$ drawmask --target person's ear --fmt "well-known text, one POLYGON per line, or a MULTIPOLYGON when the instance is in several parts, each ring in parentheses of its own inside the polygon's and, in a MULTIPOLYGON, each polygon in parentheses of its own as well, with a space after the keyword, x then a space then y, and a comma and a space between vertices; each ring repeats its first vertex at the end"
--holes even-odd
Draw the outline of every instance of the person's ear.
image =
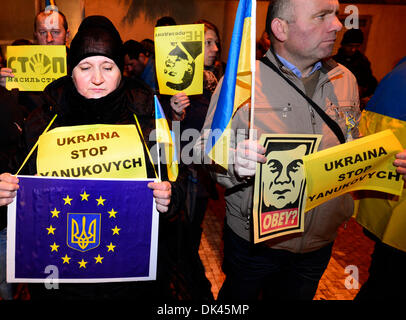
POLYGON ((271 25, 271 29, 274 36, 278 41, 283 42, 287 40, 288 34, 288 25, 287 21, 284 20, 279 18, 276 18, 272 20, 271 25))
POLYGON ((147 57, 143 54, 145 53, 140 53, 138 57, 138 61, 143 64, 145 65, 147 61, 147 57))
POLYGON ((67 44, 69 39, 70 32, 69 28, 66 32, 65 40, 65 44, 67 44))

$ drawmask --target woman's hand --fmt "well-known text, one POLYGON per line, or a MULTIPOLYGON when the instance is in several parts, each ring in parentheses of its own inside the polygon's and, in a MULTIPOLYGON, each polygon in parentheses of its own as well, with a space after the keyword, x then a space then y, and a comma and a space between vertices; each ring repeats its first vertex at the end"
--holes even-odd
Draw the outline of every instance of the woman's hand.
POLYGON ((185 110, 189 105, 190 107, 190 99, 185 93, 181 92, 171 97, 170 101, 171 109, 172 107, 173 120, 177 120, 179 121, 183 119, 185 115, 186 110, 185 110))
POLYGON ((166 181, 162 181, 164 182, 150 182, 148 185, 149 188, 153 190, 153 196, 155 200, 156 204, 156 207, 159 212, 164 213, 168 211, 171 200, 171 186, 170 182, 166 181))
POLYGON ((19 184, 18 186, 19 181, 17 177, 13 176, 9 173, 4 173, 0 175, 0 206, 2 206, 10 204, 14 199, 16 197, 17 191, 19 188, 19 184))

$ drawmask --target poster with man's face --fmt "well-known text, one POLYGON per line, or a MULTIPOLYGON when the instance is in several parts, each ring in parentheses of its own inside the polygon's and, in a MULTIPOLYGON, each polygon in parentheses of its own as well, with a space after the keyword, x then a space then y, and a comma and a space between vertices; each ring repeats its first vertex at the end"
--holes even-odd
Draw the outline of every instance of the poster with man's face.
POLYGON ((204 24, 193 24, 191 25, 182 25, 159 27, 155 28, 155 32, 154 39, 155 39, 156 71, 160 94, 166 94, 173 95, 179 92, 183 92, 188 95, 201 94, 203 90, 204 47, 204 24))
POLYGON ((260 141, 266 150, 266 162, 263 164, 258 163, 256 171, 253 205, 254 237, 255 243, 293 233, 304 232, 304 215, 306 195, 306 181, 302 157, 309 154, 316 152, 321 139, 321 135, 262 135, 260 141))

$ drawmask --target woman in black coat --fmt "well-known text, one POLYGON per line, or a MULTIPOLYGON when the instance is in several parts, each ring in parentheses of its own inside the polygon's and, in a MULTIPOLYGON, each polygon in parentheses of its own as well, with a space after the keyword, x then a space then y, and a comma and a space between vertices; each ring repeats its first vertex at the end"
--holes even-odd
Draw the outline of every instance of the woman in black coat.
MULTIPOLYGON (((124 58, 122 52, 122 39, 114 26, 107 18, 100 16, 90 16, 82 22, 76 35, 72 41, 68 57, 68 65, 69 75, 55 81, 46 87, 42 97, 43 103, 31 113, 25 124, 21 146, 24 156, 32 148, 49 123, 57 115, 50 128, 97 124, 136 124, 135 115, 140 125, 139 136, 144 138, 147 146, 152 145, 148 139, 150 131, 155 128, 153 94, 147 86, 140 82, 122 77, 124 58)), ((168 298, 169 286, 165 272, 164 261, 160 261, 160 252, 164 251, 159 242, 157 281, 112 283, 108 284, 61 284, 59 290, 46 290, 43 285, 30 285, 31 298, 62 299, 104 299, 108 298, 119 299, 134 299, 138 300, 168 298)), ((176 185, 172 186, 168 181, 148 184, 153 192, 158 211, 166 215, 160 214, 160 221, 168 218, 168 211, 176 213, 176 208, 170 204, 171 200, 182 192, 176 192, 176 185)), ((0 206, 12 203, 18 188, 18 178, 7 173, 0 174, 0 206)), ((35 152, 20 173, 26 174, 37 174, 35 152)), ((147 168, 147 178, 156 178, 154 164, 150 163, 145 144, 143 145, 144 155, 147 168)), ((160 233, 165 225, 164 221, 160 226, 160 233)), ((20 157, 18 163, 22 162, 20 157)))

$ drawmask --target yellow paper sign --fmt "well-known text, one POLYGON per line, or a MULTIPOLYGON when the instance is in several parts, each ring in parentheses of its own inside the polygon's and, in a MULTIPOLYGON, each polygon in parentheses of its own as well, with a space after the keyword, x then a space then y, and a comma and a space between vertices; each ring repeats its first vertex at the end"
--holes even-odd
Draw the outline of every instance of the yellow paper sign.
POLYGON ((147 178, 147 173, 143 145, 135 125, 84 125, 86 126, 63 127, 56 128, 40 136, 38 145, 37 168, 38 174, 42 176, 73 177, 104 178, 147 178))
POLYGON ((164 94, 173 95, 179 92, 185 92, 186 95, 202 94, 203 90, 204 47, 204 24, 192 24, 190 25, 182 25, 159 27, 155 27, 154 34, 156 71, 159 88, 159 93, 164 94))
POLYGON ((22 91, 43 91, 46 86, 53 81, 67 74, 66 51, 66 46, 60 45, 31 45, 27 46, 7 46, 7 67, 12 69, 15 77, 11 78, 7 78, 6 87, 9 90, 16 88, 22 91))
POLYGON ((401 195, 403 187, 403 181, 401 175, 397 173, 393 163, 396 154, 403 150, 402 146, 391 130, 386 130, 375 134, 303 157, 306 175, 307 189, 306 211, 311 209, 333 198, 352 191, 361 190, 373 190, 397 195, 401 195))
POLYGON ((260 143, 265 147, 266 151, 265 155, 267 159, 265 164, 258 163, 256 170, 253 203, 254 243, 256 243, 285 235, 304 231, 304 217, 306 198, 306 184, 302 158, 304 155, 316 152, 321 140, 321 135, 284 135, 266 134, 261 136, 260 143))

